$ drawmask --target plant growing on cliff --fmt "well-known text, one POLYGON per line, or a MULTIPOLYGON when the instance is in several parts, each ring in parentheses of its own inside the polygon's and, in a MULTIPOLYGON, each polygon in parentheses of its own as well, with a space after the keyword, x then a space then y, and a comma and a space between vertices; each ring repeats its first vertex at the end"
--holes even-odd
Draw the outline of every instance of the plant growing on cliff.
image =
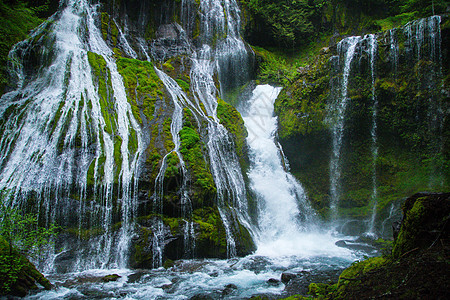
POLYGON ((4 201, 4 196, 0 193, 0 294, 8 294, 17 280, 30 270, 37 273, 34 267, 30 267, 30 263, 25 257, 37 258, 44 245, 48 245, 51 241, 51 238, 56 235, 57 230, 57 226, 52 224, 47 228, 39 226, 38 219, 35 215, 29 214, 24 214, 16 208, 12 208, 6 205, 4 201))
POLYGON ((58 228, 55 224, 51 224, 47 229, 38 225, 38 219, 35 215, 29 214, 24 214, 15 208, 7 207, 2 201, 1 205, 0 218, 0 235, 9 245, 9 254, 13 254, 14 249, 25 255, 34 258, 38 256, 43 246, 49 244, 52 237, 55 236, 58 228))

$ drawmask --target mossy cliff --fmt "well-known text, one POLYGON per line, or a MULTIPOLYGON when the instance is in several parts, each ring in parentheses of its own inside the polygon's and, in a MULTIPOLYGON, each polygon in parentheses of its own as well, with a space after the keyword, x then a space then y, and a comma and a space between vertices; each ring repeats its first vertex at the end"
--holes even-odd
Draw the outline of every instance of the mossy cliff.
MULTIPOLYGON (((374 175, 376 178, 378 214, 382 219, 392 201, 421 190, 446 191, 450 186, 449 153, 449 120, 448 115, 450 88, 447 78, 450 71, 448 50, 449 40, 448 18, 443 16, 440 23, 441 46, 438 52, 425 42, 420 50, 406 37, 407 26, 376 34, 377 44, 374 71, 374 85, 372 85, 371 61, 367 42, 363 37, 352 62, 348 85, 348 98, 344 121, 344 131, 341 154, 342 168, 342 191, 340 196, 339 213, 345 217, 363 217, 371 213, 374 175), (376 162, 373 161, 374 141, 372 133, 375 118, 376 124, 376 162), (374 118, 374 97, 377 101, 376 113, 374 118), (393 57, 393 48, 398 50, 397 57, 393 57), (421 51, 421 56, 417 59, 417 51, 421 51)), ((324 47, 315 55, 297 65, 292 74, 284 81, 285 87, 275 103, 275 111, 279 118, 279 137, 290 163, 292 172, 304 185, 313 204, 323 215, 327 216, 330 203, 330 161, 332 156, 333 104, 339 96, 342 72, 335 68, 339 58, 336 44, 330 47, 324 47)), ((265 74, 272 74, 264 69, 265 74)))
MULTIPOLYGON (((185 40, 179 39, 181 34, 172 22, 181 22, 179 16, 181 7, 178 1, 157 1, 148 5, 140 1, 117 2, 104 1, 99 15, 102 37, 114 51, 118 70, 123 79, 128 101, 134 118, 139 124, 142 130, 145 151, 141 160, 143 164, 139 175, 136 237, 132 242, 130 263, 132 267, 146 268, 156 266, 154 259, 155 235, 161 223, 165 242, 162 260, 171 260, 194 257, 218 257, 225 258, 227 254, 226 234, 217 207, 217 191, 212 174, 206 145, 208 141, 207 122, 203 120, 189 107, 183 108, 183 126, 179 133, 179 154, 172 152, 166 159, 167 166, 163 184, 164 194, 161 207, 155 200, 157 196, 155 182, 162 165, 164 157, 175 148, 171 128, 174 105, 170 95, 157 75, 154 68, 161 70, 176 81, 188 98, 195 103, 190 86, 190 77, 191 61, 184 50, 185 40), (126 33, 130 47, 136 51, 137 58, 131 57, 129 48, 124 44, 120 32, 126 33), (186 193, 192 207, 186 208, 182 201, 182 193, 186 193), (192 226, 192 236, 186 237, 186 226, 192 226), (184 161, 187 173, 183 173, 180 158, 184 161), (195 244, 195 248, 190 250, 186 242, 195 244), (185 179, 187 185, 185 190, 180 190, 185 179), (134 22, 143 18, 145 23, 134 22), (158 10, 161 14, 155 15, 158 10)), ((107 120, 106 128, 108 133, 114 134, 116 130, 110 74, 104 60, 98 55, 89 52, 89 58, 102 106, 103 117, 107 120)), ((248 162, 245 141, 247 134, 241 117, 235 108, 218 98, 217 116, 230 133, 243 166, 248 162)), ((236 235, 237 255, 246 255, 255 249, 247 229, 235 218, 232 225, 236 235)), ((132 136, 129 140, 128 148, 133 152, 137 147, 137 139, 132 136)), ((195 25, 189 37, 196 40, 195 25)), ((200 103, 200 109, 204 109, 200 103)))
MULTIPOLYGON (((392 254, 381 257, 376 257, 355 263, 341 273, 338 283, 332 285, 320 283, 312 283, 309 287, 309 294, 315 299, 359 299, 363 298, 392 299, 445 299, 448 294, 449 279, 447 275, 449 266, 448 255, 450 245, 449 241, 450 233, 448 223, 450 216, 450 194, 439 194, 419 193, 407 199, 403 206, 403 220, 393 244, 392 254)), ((304 299, 304 296, 295 296, 289 299, 304 299)))

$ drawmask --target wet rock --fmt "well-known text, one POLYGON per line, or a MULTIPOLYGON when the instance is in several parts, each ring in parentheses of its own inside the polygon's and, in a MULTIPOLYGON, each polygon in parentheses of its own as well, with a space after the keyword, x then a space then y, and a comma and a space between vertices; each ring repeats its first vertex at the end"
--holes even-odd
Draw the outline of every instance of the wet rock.
POLYGON ((336 246, 349 249, 352 250, 356 250, 363 251, 368 253, 372 252, 377 251, 377 248, 373 246, 363 242, 348 240, 340 240, 335 243, 336 246))
POLYGON ((112 275, 108 275, 101 278, 101 281, 106 283, 109 282, 117 281, 117 280, 122 277, 117 274, 110 274, 112 275))
POLYGON ((207 294, 197 294, 190 298, 190 300, 214 300, 214 299, 211 295, 207 294))
POLYGON ((266 282, 270 285, 276 286, 280 284, 281 283, 280 280, 273 278, 270 279, 266 282))
POLYGON ((224 290, 222 292, 223 295, 228 295, 232 293, 233 292, 239 288, 235 285, 233 284, 229 284, 227 285, 226 285, 224 290))
POLYGON ((126 282, 131 283, 136 283, 140 281, 141 279, 146 273, 142 271, 139 271, 139 272, 132 274, 128 276, 128 281, 126 282))
POLYGON ((282 273, 281 278, 281 283, 282 281, 285 285, 287 283, 292 279, 296 277, 297 277, 297 275, 292 273, 282 273))

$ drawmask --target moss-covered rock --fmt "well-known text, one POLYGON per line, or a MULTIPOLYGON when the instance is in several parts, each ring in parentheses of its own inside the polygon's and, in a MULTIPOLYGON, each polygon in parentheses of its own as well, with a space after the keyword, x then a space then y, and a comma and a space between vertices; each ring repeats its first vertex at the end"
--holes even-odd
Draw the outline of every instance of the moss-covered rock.
POLYGON ((38 284, 39 284, 48 290, 52 288, 51 284, 36 268, 26 257, 19 253, 14 248, 11 253, 9 244, 0 235, 0 296, 4 296, 9 295, 23 297, 27 295, 30 291, 39 289, 38 284))
POLYGON ((218 209, 210 207, 208 208, 200 208, 193 211, 193 220, 199 227, 198 235, 196 237, 196 253, 198 257, 213 258, 215 257, 220 258, 227 258, 227 242, 225 229, 222 222, 218 209))
POLYGON ((198 130, 198 125, 195 120, 192 113, 189 109, 184 109, 184 122, 182 130, 180 132, 180 140, 181 142, 180 151, 186 163, 191 176, 192 185, 191 200, 194 208, 200 208, 214 205, 217 191, 208 163, 204 155, 206 153, 206 145, 201 140, 198 130))
MULTIPOLYGON (((340 160, 341 168, 339 213, 341 217, 364 218, 372 212, 374 175, 377 189, 377 213, 380 217, 393 200, 427 189, 439 192, 446 191, 450 184, 448 124, 448 88, 443 79, 450 70, 446 67, 450 58, 442 46, 442 60, 425 41, 422 46, 420 60, 417 56, 417 47, 408 41, 405 28, 400 28, 376 35, 378 45, 375 60, 375 83, 373 87, 367 40, 362 42, 358 47, 348 80, 348 99, 345 114, 340 160), (376 156, 373 136, 374 96, 377 101, 376 119, 376 156), (393 59, 392 49, 398 44, 398 60, 393 59), (394 35, 397 44, 390 45, 394 35)), ((323 49, 312 58, 303 61, 303 66, 297 68, 291 83, 287 82, 275 103, 275 111, 279 118, 279 132, 280 140, 291 167, 291 172, 303 183, 314 206, 323 216, 327 216, 330 199, 330 166, 333 148, 332 141, 333 118, 332 109, 340 95, 340 87, 343 71, 335 67, 339 59, 337 46, 323 49)), ((442 45, 449 42, 445 27, 445 16, 442 20, 442 45)))
POLYGON ((410 251, 425 249, 434 245, 447 236, 449 232, 448 221, 450 217, 450 194, 435 194, 419 193, 407 199, 403 206, 403 218, 400 230, 394 243, 392 253, 394 258, 398 258, 406 254, 410 251))
POLYGON ((406 200, 403 208, 404 216, 398 236, 394 242, 392 255, 388 255, 384 257, 375 257, 355 263, 341 273, 338 283, 330 285, 311 283, 309 293, 318 299, 369 299, 373 298, 390 299, 445 299, 448 293, 448 288, 450 281, 447 275, 449 266, 447 255, 450 248, 449 237, 450 229, 448 222, 450 215, 450 194, 436 194, 418 193, 406 200))

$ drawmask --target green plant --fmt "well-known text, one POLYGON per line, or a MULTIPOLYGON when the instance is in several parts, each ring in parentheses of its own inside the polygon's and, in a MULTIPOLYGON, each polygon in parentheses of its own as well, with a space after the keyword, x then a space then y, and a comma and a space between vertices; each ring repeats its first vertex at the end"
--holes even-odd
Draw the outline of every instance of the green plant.
POLYGON ((57 234, 58 227, 52 223, 47 229, 39 225, 37 215, 28 214, 24 214, 16 208, 8 207, 4 201, 4 196, 0 194, 0 295, 10 294, 17 282, 22 281, 22 277, 36 278, 44 283, 48 287, 48 282, 35 268, 26 257, 30 257, 37 258, 41 252, 43 246, 51 243, 51 238, 57 234))

